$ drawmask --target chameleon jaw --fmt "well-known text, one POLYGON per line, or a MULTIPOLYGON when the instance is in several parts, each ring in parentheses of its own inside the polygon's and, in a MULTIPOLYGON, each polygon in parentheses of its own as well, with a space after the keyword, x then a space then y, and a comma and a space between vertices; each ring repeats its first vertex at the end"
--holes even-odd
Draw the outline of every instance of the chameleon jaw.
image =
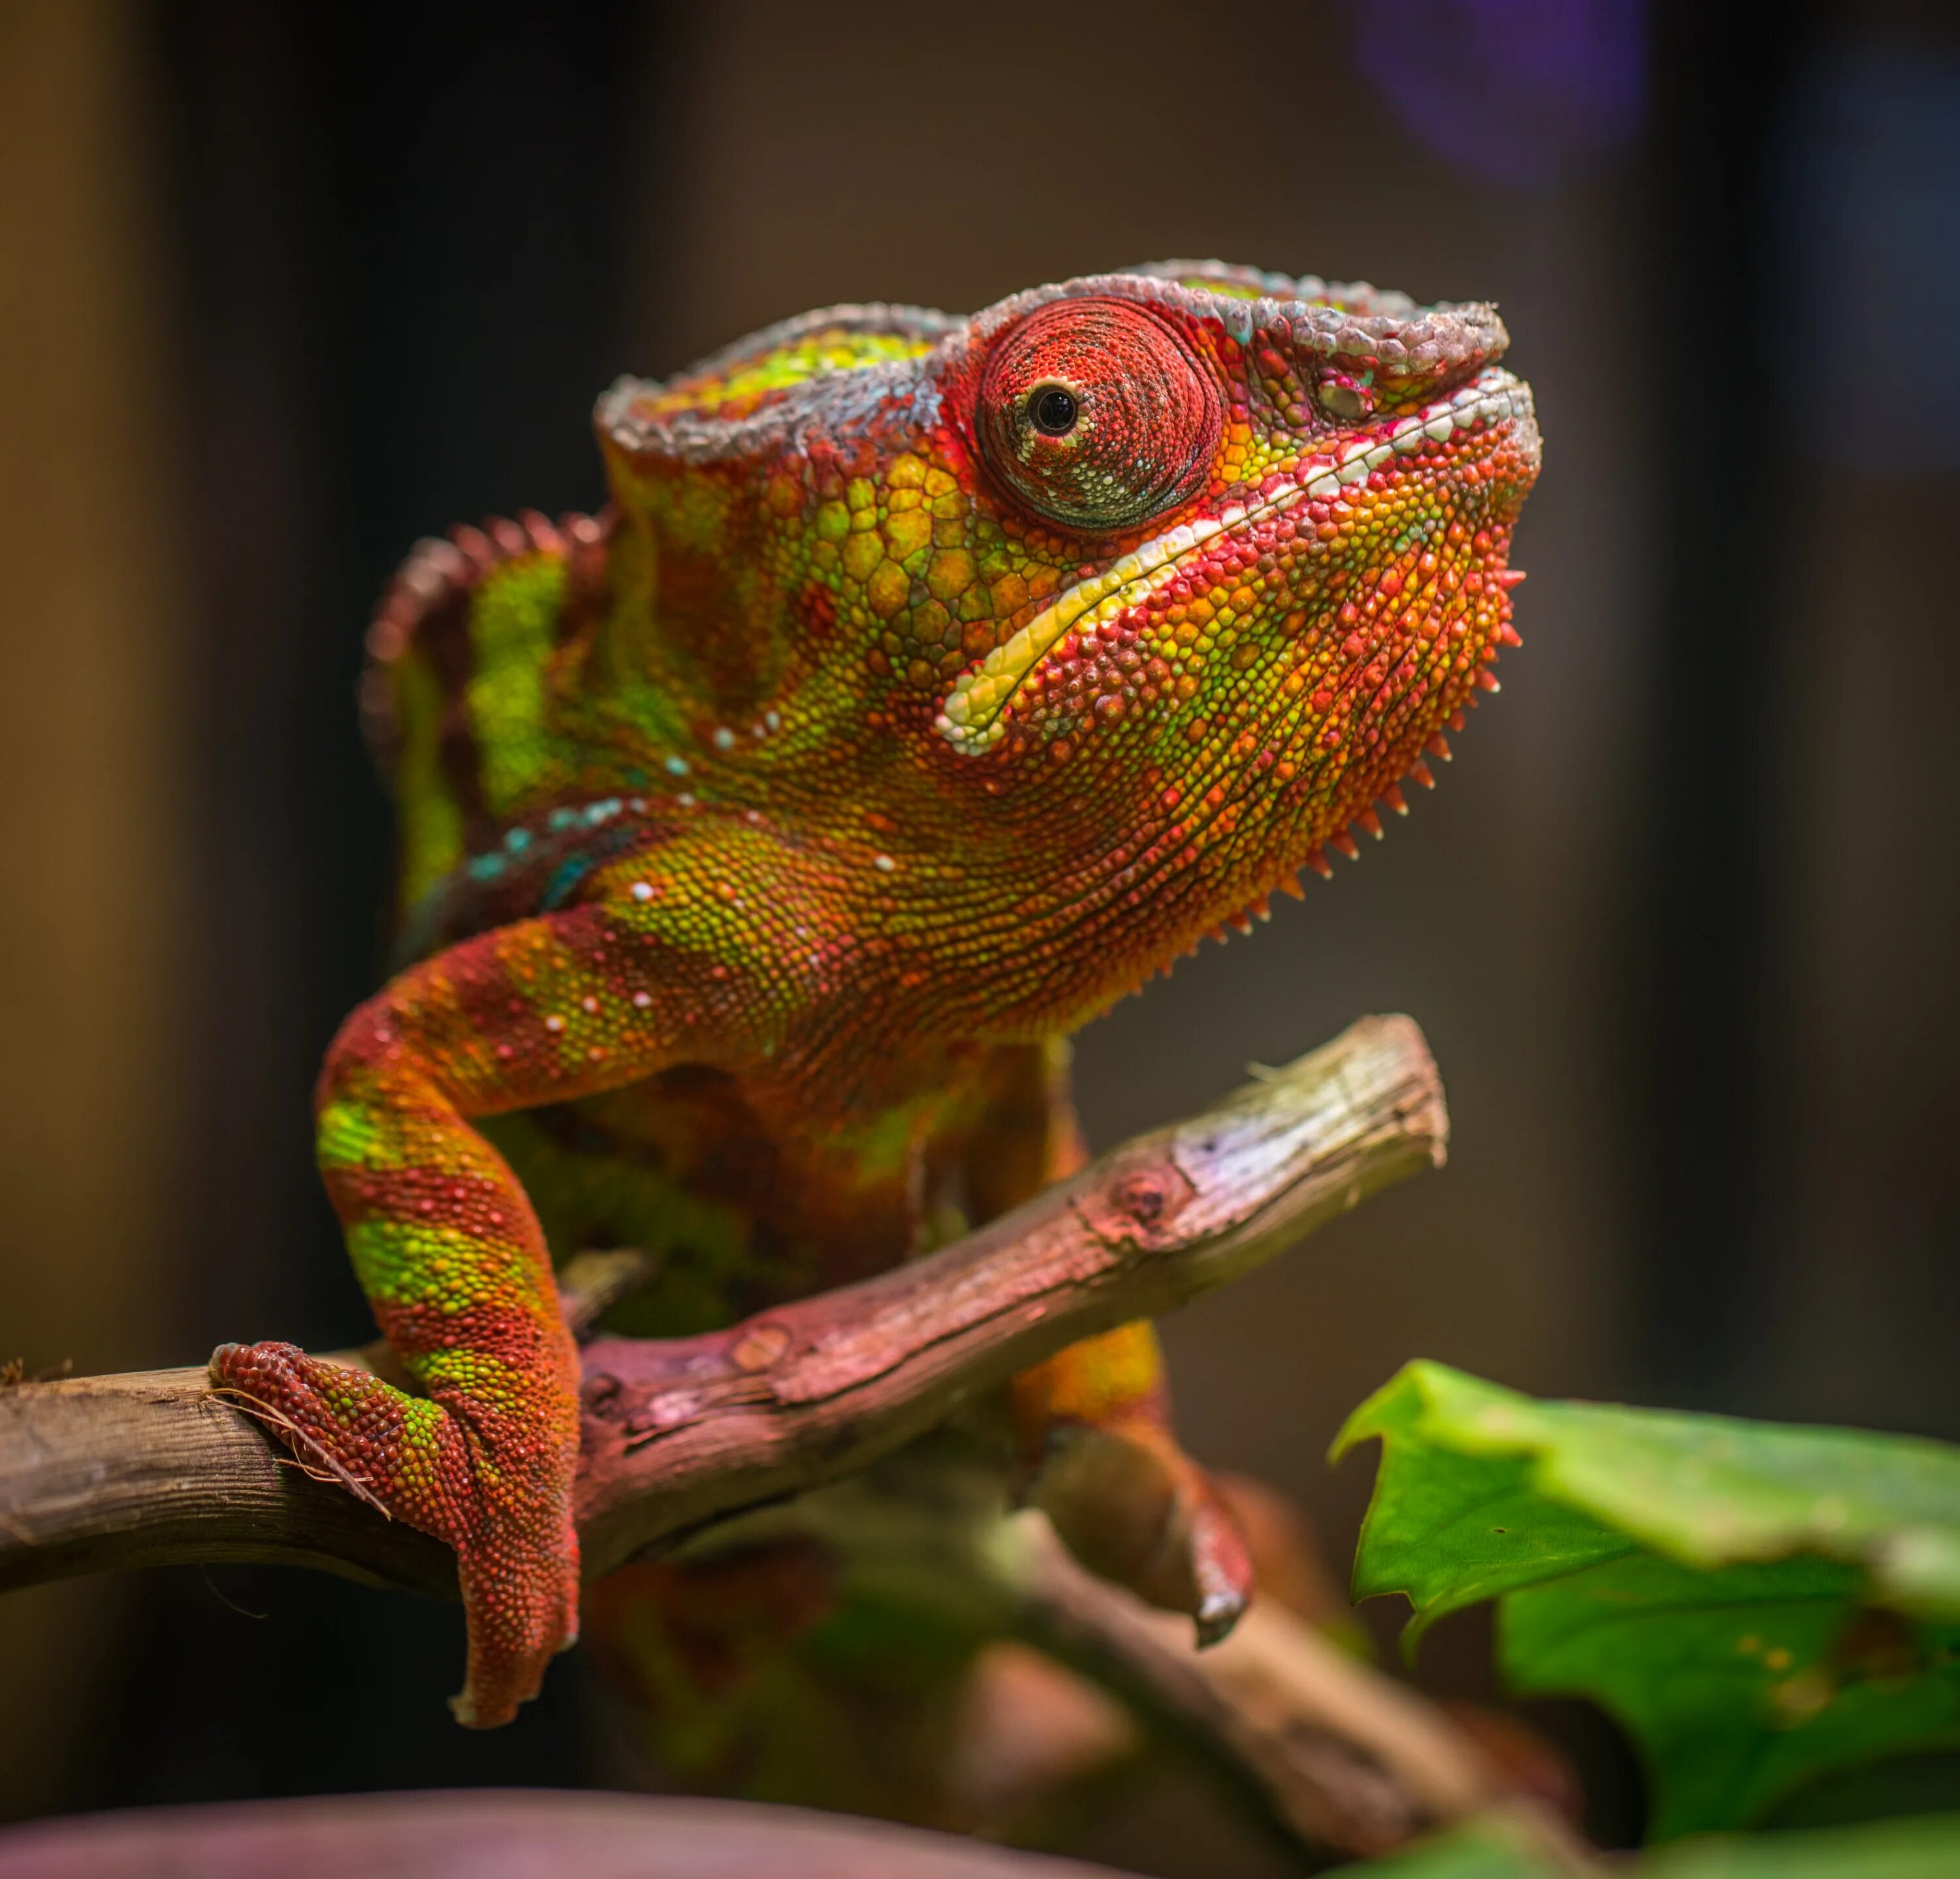
POLYGON ((1253 508, 1230 505, 1219 516, 1185 523, 1147 541, 1123 555, 1099 575, 1076 583, 953 684, 935 721, 937 727, 962 755, 979 755, 998 744, 1005 733, 1004 708, 1023 681, 1048 649, 1084 618, 1112 619, 1146 598, 1159 578, 1167 578, 1191 552, 1251 516, 1265 513, 1298 491, 1290 491, 1253 508))
POLYGON ((1086 622, 1111 622, 1142 602, 1204 542, 1311 497, 1324 499, 1365 479, 1392 459, 1483 425, 1533 417, 1530 389, 1508 371, 1493 367, 1449 397, 1354 439, 1336 454, 1306 458, 1291 472, 1287 486, 1260 501, 1227 504, 1217 516, 1185 523, 1125 554, 1101 574, 1075 584, 953 684, 934 723, 959 755, 979 757, 1005 737, 1005 710, 1029 672, 1065 634, 1086 622))

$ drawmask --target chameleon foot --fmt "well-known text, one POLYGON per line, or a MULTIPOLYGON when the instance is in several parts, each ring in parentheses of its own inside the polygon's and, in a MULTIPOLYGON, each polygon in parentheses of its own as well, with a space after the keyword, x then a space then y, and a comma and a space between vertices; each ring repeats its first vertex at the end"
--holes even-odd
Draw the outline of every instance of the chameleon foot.
POLYGON ((573 1456, 553 1455, 554 1445, 493 1412, 473 1414, 469 1427, 444 1404, 399 1391, 364 1371, 310 1356, 289 1343, 219 1346, 208 1366, 214 1389, 275 1434, 308 1474, 342 1486, 383 1513, 444 1540, 455 1548, 469 1642, 465 1690, 450 1703, 460 1722, 483 1728, 507 1722, 536 1692, 550 1657, 577 1639, 579 1555, 569 1509, 573 1456))
POLYGON ((1092 1572, 1128 1588, 1151 1604, 1192 1616, 1200 1646, 1217 1642, 1230 1633, 1250 1602, 1254 1579, 1249 1556, 1236 1521, 1204 1473, 1155 1422, 1141 1418, 1114 1424, 1058 1423, 1048 1432, 1045 1455, 1027 1498, 1043 1510, 1076 1557, 1092 1572))

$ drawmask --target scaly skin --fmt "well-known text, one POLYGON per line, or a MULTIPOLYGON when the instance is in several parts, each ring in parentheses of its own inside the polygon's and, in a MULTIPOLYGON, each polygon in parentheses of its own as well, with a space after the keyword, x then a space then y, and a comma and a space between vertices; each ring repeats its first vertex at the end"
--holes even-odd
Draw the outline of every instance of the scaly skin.
MULTIPOLYGON (((968 320, 884 307, 832 310, 756 335, 663 386, 622 380, 597 408, 615 507, 554 528, 535 516, 417 550, 377 619, 368 704, 402 800, 406 969, 350 1017, 329 1053, 318 1095, 320 1159, 364 1286, 424 1398, 269 1344, 221 1349, 213 1375, 283 1430, 301 1456, 457 1549, 471 1642, 463 1719, 504 1721, 575 1629, 577 1365, 549 1273, 550 1248, 614 1239, 665 1248, 670 1264, 637 1327, 685 1331, 894 1261, 1076 1165, 1060 1040, 1363 828, 1476 695, 1509 631, 1509 536, 1538 462, 1529 391, 1494 364, 1507 342, 1494 313, 1204 264, 1174 264, 1037 290, 968 320)), ((1235 1534, 1170 1435, 1154 1339, 1133 1326, 1041 1366, 1015 1392, 1039 1499, 1089 1563, 1220 1629, 1243 1604, 1249 1577, 1235 1534)))

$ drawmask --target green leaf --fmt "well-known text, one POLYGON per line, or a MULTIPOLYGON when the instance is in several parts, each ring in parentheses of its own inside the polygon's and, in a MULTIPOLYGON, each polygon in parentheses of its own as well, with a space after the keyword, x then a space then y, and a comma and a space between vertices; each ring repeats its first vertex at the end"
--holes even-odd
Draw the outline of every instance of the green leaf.
POLYGON ((1863 1578, 1857 1569, 1811 1557, 1703 1571, 1647 1553, 1513 1594, 1500 1610, 1500 1662, 1511 1686, 1524 1693, 1580 1690, 1597 1696, 1642 1745, 1656 1775, 1653 1837, 1758 1819, 1780 1796, 1816 1773, 1923 1746, 1960 1732, 1960 1626, 1912 1623, 1864 1605, 1863 1578))
MULTIPOLYGON (((1625 1869, 1631 1879, 1948 1879, 1960 1872, 1960 1814, 1888 1821, 1850 1828, 1698 1838, 1653 1854, 1625 1869)), ((1342 1870, 1357 1879, 1558 1879, 1570 1869, 1534 1851, 1524 1836, 1501 1823, 1479 1821, 1395 1855, 1342 1870)))
POLYGON ((1615 1714, 1641 1747, 1654 1779, 1653 1837, 1747 1823, 1801 1781, 1823 1771, 1960 1737, 1960 1451, 1913 1439, 1529 1398, 1432 1362, 1410 1364, 1349 1419, 1334 1452, 1379 1436, 1383 1457, 1355 1562, 1356 1596, 1402 1591, 1416 1607, 1408 1639, 1445 1613, 1489 1598, 1498 1599, 1500 1661, 1512 1686, 1523 1693, 1580 1692, 1615 1714))
POLYGON ((1499 1818, 1476 1820, 1419 1842, 1405 1850, 1341 1869, 1342 1878, 1366 1879, 1566 1879, 1570 1868, 1551 1863, 1522 1830, 1499 1818))
POLYGON ((1951 1879, 1960 1872, 1960 1814, 1891 1820, 1854 1827, 1719 1837, 1691 1841, 1651 1855, 1637 1867, 1639 1879, 1951 1879))

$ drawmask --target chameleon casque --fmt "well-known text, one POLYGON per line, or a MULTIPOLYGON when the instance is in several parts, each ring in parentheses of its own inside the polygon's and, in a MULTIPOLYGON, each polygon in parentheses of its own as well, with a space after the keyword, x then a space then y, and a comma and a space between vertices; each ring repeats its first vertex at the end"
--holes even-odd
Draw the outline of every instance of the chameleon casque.
MULTIPOLYGON (((1035 289, 966 319, 901 306, 840 307, 777 325, 663 383, 622 379, 597 406, 612 503, 599 517, 498 522, 416 548, 384 599, 371 634, 366 713, 400 802, 402 970, 345 1021, 317 1091, 318 1157, 363 1287, 421 1396, 277 1343, 221 1347, 211 1370, 315 1464, 457 1550, 469 1634, 463 1722, 504 1722, 577 1631, 578 1361, 553 1282, 552 1255, 593 1244, 647 1246, 666 1261, 632 1329, 682 1334, 902 1261, 956 1222, 991 1216, 1079 1164, 1063 1040, 1147 978, 1365 830, 1483 688, 1510 629, 1510 535, 1540 459, 1529 389, 1497 364, 1507 338, 1494 310, 1205 262, 1169 262, 1035 289)), ((1017 1381, 1013 1412, 1057 1525, 1088 1564, 1221 1633, 1245 1604, 1251 1574, 1233 1525, 1172 1436, 1154 1334, 1138 1324, 1076 1346, 1017 1381)))

